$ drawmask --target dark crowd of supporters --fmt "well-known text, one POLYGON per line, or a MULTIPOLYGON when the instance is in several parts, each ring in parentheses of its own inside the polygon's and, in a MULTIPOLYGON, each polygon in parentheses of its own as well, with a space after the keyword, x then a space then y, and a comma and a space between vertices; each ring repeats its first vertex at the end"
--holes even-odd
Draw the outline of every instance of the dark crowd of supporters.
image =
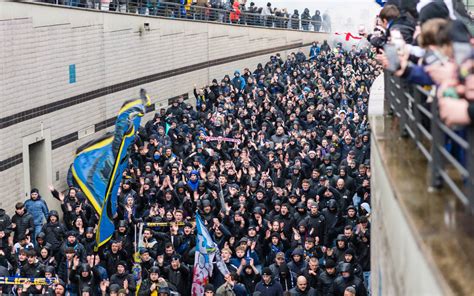
POLYGON ((256 6, 255 3, 245 0, 170 0, 166 1, 152 0, 37 0, 42 2, 70 6, 132 13, 136 13, 144 15, 150 15, 211 21, 257 26, 262 26, 280 28, 286 28, 298 30, 310 30, 318 32, 331 32, 331 19, 327 12, 323 13, 315 9, 314 14, 307 8, 300 12, 296 9, 290 12, 285 8, 279 8, 275 7, 269 2, 263 7, 256 6))
POLYGON ((195 211, 199 212, 213 239, 217 243, 230 274, 223 275, 216 267, 204 295, 366 295, 370 284, 370 141, 367 114, 370 85, 380 71, 373 50, 343 49, 340 43, 333 48, 326 42, 314 42, 308 57, 301 51, 289 54, 285 61, 278 53, 252 71, 246 68, 195 90, 196 108, 178 98, 166 109, 161 109, 138 132, 118 198, 118 212, 115 218, 116 230, 111 241, 94 254, 97 215, 69 174, 68 180, 69 190, 62 193, 51 187, 49 192, 31 191, 30 200, 16 204, 16 211, 9 216, 2 210, 0 214, 0 276, 60 278, 48 286, 27 282, 22 285, 1 285, 3 295, 13 292, 23 295, 191 295, 195 241, 195 211), (52 194, 61 205, 62 213, 50 210, 40 194, 52 194), (145 224, 161 221, 158 227, 145 224))

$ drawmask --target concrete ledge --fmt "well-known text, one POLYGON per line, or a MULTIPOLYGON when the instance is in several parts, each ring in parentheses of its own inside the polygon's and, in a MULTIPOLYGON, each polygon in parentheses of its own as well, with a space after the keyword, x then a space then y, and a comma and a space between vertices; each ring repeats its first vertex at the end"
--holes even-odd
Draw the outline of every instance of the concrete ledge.
POLYGON ((455 224, 450 223, 450 215, 458 215, 457 199, 447 190, 432 192, 427 189, 428 171, 428 163, 410 139, 399 138, 398 124, 394 124, 392 118, 383 115, 383 91, 374 90, 371 94, 369 119, 372 127, 371 150, 372 184, 372 206, 373 210, 371 239, 372 285, 372 295, 471 295, 474 289, 473 256, 473 238, 458 232, 455 224))

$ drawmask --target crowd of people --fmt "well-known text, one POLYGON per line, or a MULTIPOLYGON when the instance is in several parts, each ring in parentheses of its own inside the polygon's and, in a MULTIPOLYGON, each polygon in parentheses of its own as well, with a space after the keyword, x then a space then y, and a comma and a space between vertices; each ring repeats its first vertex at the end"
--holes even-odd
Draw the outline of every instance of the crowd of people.
MULTIPOLYGON (((464 5, 459 1, 424 1, 420 5, 403 7, 392 4, 386 5, 380 13, 378 26, 379 34, 371 38, 374 44, 379 44, 379 54, 377 58, 384 67, 408 83, 424 86, 432 86, 432 95, 438 97, 440 117, 448 126, 457 126, 457 131, 462 135, 461 127, 472 124, 474 120, 474 53, 473 24, 470 13, 466 12, 464 5), (388 45, 396 48, 396 55, 389 54, 383 50, 386 41, 388 45)), ((431 105, 432 100, 427 98, 426 104, 431 105)))
POLYGON ((116 231, 109 243, 94 252, 96 227, 99 218, 71 176, 67 180, 70 189, 63 193, 50 186, 50 193, 33 189, 27 201, 17 203, 15 213, 0 212, 0 276, 55 279, 48 286, 29 281, 21 285, 0 285, 2 294, 13 292, 19 295, 190 295, 196 242, 195 213, 199 213, 220 251, 229 274, 224 274, 216 267, 205 290, 207 295, 366 295, 370 285, 370 230, 371 198, 370 141, 367 111, 370 86, 380 71, 373 50, 344 49, 340 43, 333 48, 326 42, 314 42, 307 57, 302 50, 289 54, 285 61, 278 53, 252 71, 248 68, 194 90, 196 107, 178 98, 166 109, 161 109, 138 132, 118 195, 118 212, 114 219, 116 231), (62 213, 50 209, 40 194, 52 194, 60 205, 62 213))
POLYGON ((291 13, 285 8, 275 8, 269 1, 265 7, 257 7, 254 2, 243 0, 172 0, 165 1, 155 0, 39 0, 48 3, 87 8, 134 13, 171 17, 223 22, 247 25, 272 27, 321 32, 331 32, 331 21, 328 13, 322 13, 317 9, 312 16, 308 8, 301 12, 296 9, 291 13))

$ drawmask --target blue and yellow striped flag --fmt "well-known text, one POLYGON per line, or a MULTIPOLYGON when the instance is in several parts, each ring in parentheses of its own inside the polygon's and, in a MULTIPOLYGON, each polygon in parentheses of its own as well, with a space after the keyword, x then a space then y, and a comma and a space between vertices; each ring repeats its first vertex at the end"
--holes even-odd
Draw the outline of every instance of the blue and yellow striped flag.
POLYGON ((150 99, 142 88, 140 94, 141 98, 127 101, 122 105, 116 120, 114 133, 88 143, 78 148, 76 152, 76 156, 73 163, 72 170, 74 178, 100 217, 96 235, 97 249, 109 241, 115 229, 113 219, 117 211, 117 196, 124 170, 128 167, 129 148, 133 143, 135 139, 135 135, 140 126, 141 118, 145 113, 145 107, 150 105, 150 99))

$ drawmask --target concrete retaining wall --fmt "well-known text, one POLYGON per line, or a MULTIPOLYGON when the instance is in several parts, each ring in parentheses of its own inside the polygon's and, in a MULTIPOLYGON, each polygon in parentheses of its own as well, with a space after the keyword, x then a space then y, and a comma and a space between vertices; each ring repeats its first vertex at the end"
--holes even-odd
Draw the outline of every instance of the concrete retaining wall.
POLYGON ((384 130, 391 127, 385 127, 383 108, 384 103, 383 76, 379 76, 372 87, 371 92, 369 112, 370 122, 372 128, 371 141, 371 169, 372 173, 371 182, 372 193, 371 200, 372 209, 371 226, 371 287, 372 295, 380 296, 389 295, 446 295, 446 286, 441 283, 438 273, 430 262, 430 256, 423 251, 421 238, 417 236, 416 231, 413 227, 408 216, 396 196, 396 186, 410 186, 406 184, 392 184, 389 170, 381 152, 381 143, 384 139, 384 130))

